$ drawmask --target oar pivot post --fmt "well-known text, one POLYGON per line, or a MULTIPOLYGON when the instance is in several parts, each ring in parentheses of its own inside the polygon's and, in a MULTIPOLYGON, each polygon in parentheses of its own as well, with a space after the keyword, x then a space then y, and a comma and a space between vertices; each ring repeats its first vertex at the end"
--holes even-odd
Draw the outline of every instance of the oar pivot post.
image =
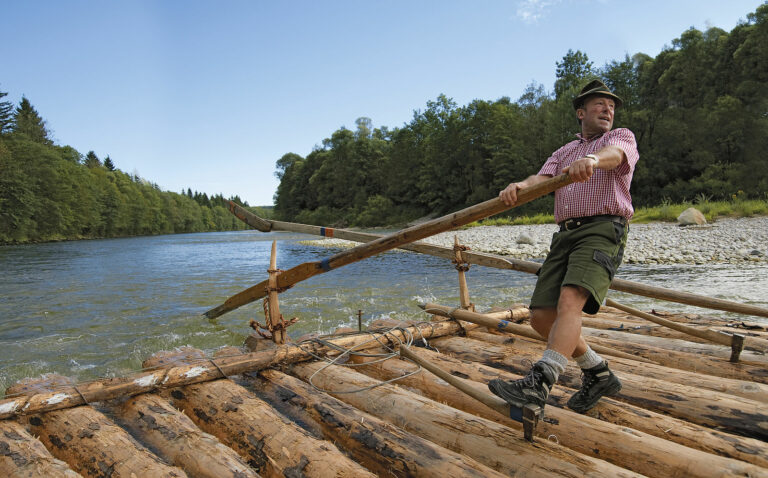
POLYGON ((731 344, 731 355, 729 361, 733 363, 739 362, 740 353, 743 351, 744 347, 745 335, 735 333, 731 335, 732 339, 731 344))

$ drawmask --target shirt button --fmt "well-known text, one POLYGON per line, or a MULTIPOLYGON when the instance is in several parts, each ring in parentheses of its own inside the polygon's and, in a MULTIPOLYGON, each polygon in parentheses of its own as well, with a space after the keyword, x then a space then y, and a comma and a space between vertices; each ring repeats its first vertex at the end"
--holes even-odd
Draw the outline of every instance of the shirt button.
POLYGON ((568 209, 569 208, 566 204, 566 206, 564 206, 564 209, 568 209))

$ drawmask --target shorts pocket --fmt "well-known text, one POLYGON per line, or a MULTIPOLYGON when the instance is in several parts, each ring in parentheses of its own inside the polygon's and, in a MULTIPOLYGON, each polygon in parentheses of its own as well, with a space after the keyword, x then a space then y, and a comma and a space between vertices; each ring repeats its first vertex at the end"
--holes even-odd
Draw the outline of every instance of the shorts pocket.
POLYGON ((625 226, 617 222, 613 221, 611 223, 613 226, 615 237, 615 243, 617 244, 621 244, 625 231, 625 226))
POLYGON ((608 254, 601 250, 594 250, 593 256, 593 260, 597 263, 604 267, 607 271, 609 275, 609 279, 612 280, 616 272, 616 266, 614 260, 608 254))

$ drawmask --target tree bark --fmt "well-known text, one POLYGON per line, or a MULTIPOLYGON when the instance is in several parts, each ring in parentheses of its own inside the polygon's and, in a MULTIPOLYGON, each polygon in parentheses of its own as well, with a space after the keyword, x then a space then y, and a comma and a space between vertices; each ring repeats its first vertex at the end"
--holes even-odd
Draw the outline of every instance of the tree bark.
POLYGON ((137 443, 128 433, 99 412, 88 406, 83 406, 64 410, 51 412, 24 418, 32 433, 40 438, 53 455, 65 462, 74 470, 87 477, 100 478, 106 476, 122 477, 143 476, 178 478, 187 476, 181 469, 164 464, 159 458, 137 443))
MULTIPOLYGON (((548 407, 545 412, 545 419, 539 422, 535 433, 542 438, 555 437, 560 444, 579 452, 605 460, 649 477, 694 477, 711 475, 712 470, 718 470, 725 476, 768 476, 768 470, 733 459, 717 456, 694 449, 635 430, 555 407, 548 407)), ((429 372, 423 372, 398 380, 397 384, 413 389, 433 400, 476 415, 503 423, 519 430, 523 428, 520 423, 500 416, 429 372)), ((387 380, 405 375, 416 370, 417 366, 403 360, 389 360, 355 368, 376 379, 387 380)), ((439 367, 433 357, 439 354, 424 349, 411 348, 411 352, 439 367)), ((469 380, 464 380, 479 392, 488 393, 487 384, 469 380)), ((466 364, 466 368, 473 368, 473 364, 466 364)))
POLYGON ((265 370, 260 373, 261 380, 253 380, 254 385, 273 403, 279 403, 289 410, 291 417, 298 421, 315 423, 325 438, 332 441, 345 450, 357 461, 379 476, 391 476, 406 477, 413 476, 438 478, 453 477, 500 477, 505 476, 465 456, 439 446, 427 440, 402 430, 370 414, 361 411, 327 394, 319 392, 301 380, 274 370, 265 370))
MULTIPOLYGON (((614 356, 606 358, 614 372, 621 372, 620 377, 625 373, 629 373, 669 382, 723 393, 765 403, 768 409, 768 385, 748 381, 719 377, 681 370, 661 365, 646 363, 639 363, 634 360, 614 356)), ((517 355, 524 354, 526 358, 536 362, 546 348, 545 344, 522 339, 518 339, 512 343, 506 342, 505 346, 513 348, 517 355)), ((494 335, 478 330, 468 331, 468 336, 475 339, 493 343, 497 342, 494 335)))
MULTIPOLYGON (((218 358, 211 360, 202 358, 190 364, 170 364, 157 369, 139 372, 125 377, 97 380, 80 384, 77 389, 68 383, 54 390, 34 390, 24 395, 18 395, 13 391, 6 391, 6 398, 0 401, 0 420, 16 416, 65 409, 84 404, 86 399, 90 402, 102 401, 122 397, 127 397, 150 392, 159 386, 170 388, 188 384, 201 383, 243 373, 257 371, 274 365, 312 359, 312 354, 339 355, 337 351, 320 343, 306 343, 301 345, 289 344, 258 352, 218 358)), ((383 342, 398 343, 414 336, 428 339, 439 336, 453 334, 461 330, 460 326, 451 320, 412 327, 402 330, 392 330, 376 337, 383 342)), ((370 334, 335 338, 332 342, 339 347, 346 348, 356 347, 361 349, 380 346, 378 342, 372 340, 370 334)))
POLYGON ((185 415, 177 410, 164 399, 154 394, 144 394, 129 399, 113 408, 114 412, 140 441, 148 445, 166 460, 181 468, 191 476, 206 478, 256 478, 260 476, 244 462, 236 453, 213 436, 203 432, 185 415))
POLYGON ((0 476, 11 478, 45 477, 50 478, 78 478, 82 476, 70 469, 67 464, 53 456, 38 439, 29 434, 19 423, 7 420, 0 422, 0 476))
MULTIPOLYGON (((768 436, 768 420, 765 403, 719 392, 664 381, 625 372, 620 375, 623 386, 617 397, 621 400, 652 410, 659 411, 705 426, 716 426, 746 436, 765 440, 768 436)), ((485 364, 523 375, 528 372, 530 366, 524 365, 520 361, 527 359, 534 362, 540 358, 540 354, 528 353, 513 348, 465 338, 444 337, 431 341, 432 345, 436 347, 442 352, 451 353, 460 358, 485 364)), ((560 376, 560 383, 573 388, 580 388, 580 369, 570 364, 560 376)))
MULTIPOLYGON (((617 425, 641 431, 657 437, 710 453, 736 459, 764 467, 768 467, 768 444, 759 440, 739 436, 715 430, 605 397, 595 407, 588 411, 585 415, 617 425)), ((522 376, 481 364, 462 360, 442 354, 419 349, 419 353, 425 354, 436 365, 455 376, 486 384, 492 379, 516 380, 522 376)), ((567 401, 574 390, 570 388, 555 386, 550 393, 547 406, 565 408, 567 401)), ((547 407, 545 415, 550 411, 547 407)))
POLYGON ((330 443, 313 438, 295 424, 276 412, 270 405, 254 396, 251 392, 229 380, 225 379, 177 388, 170 392, 174 405, 184 411, 200 428, 213 435, 240 454, 252 468, 264 476, 277 478, 286 475, 294 475, 310 477, 374 477, 371 473, 345 456, 330 443))
POLYGON ((315 385, 355 407, 377 416, 411 432, 455 451, 466 455, 502 473, 517 476, 633 476, 633 473, 600 460, 588 457, 548 442, 540 441, 533 444, 526 442, 521 434, 495 422, 468 414, 417 395, 392 385, 385 385, 358 393, 335 394, 333 390, 346 390, 363 388, 380 383, 359 373, 336 366, 330 366, 313 376, 324 365, 317 363, 292 365, 291 373, 306 381, 312 376, 315 385))

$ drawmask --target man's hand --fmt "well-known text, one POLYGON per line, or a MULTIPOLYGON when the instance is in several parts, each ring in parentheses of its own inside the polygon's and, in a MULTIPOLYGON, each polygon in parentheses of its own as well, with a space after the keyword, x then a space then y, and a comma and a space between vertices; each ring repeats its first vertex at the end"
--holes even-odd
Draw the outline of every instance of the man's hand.
POLYGON ((592 176, 598 164, 597 160, 592 154, 588 157, 583 157, 575 161, 569 166, 563 169, 563 172, 567 172, 575 182, 585 182, 592 176))
POLYGON ((502 201, 508 206, 513 206, 517 201, 517 191, 523 187, 519 183, 510 183, 504 190, 500 191, 499 196, 502 201))

